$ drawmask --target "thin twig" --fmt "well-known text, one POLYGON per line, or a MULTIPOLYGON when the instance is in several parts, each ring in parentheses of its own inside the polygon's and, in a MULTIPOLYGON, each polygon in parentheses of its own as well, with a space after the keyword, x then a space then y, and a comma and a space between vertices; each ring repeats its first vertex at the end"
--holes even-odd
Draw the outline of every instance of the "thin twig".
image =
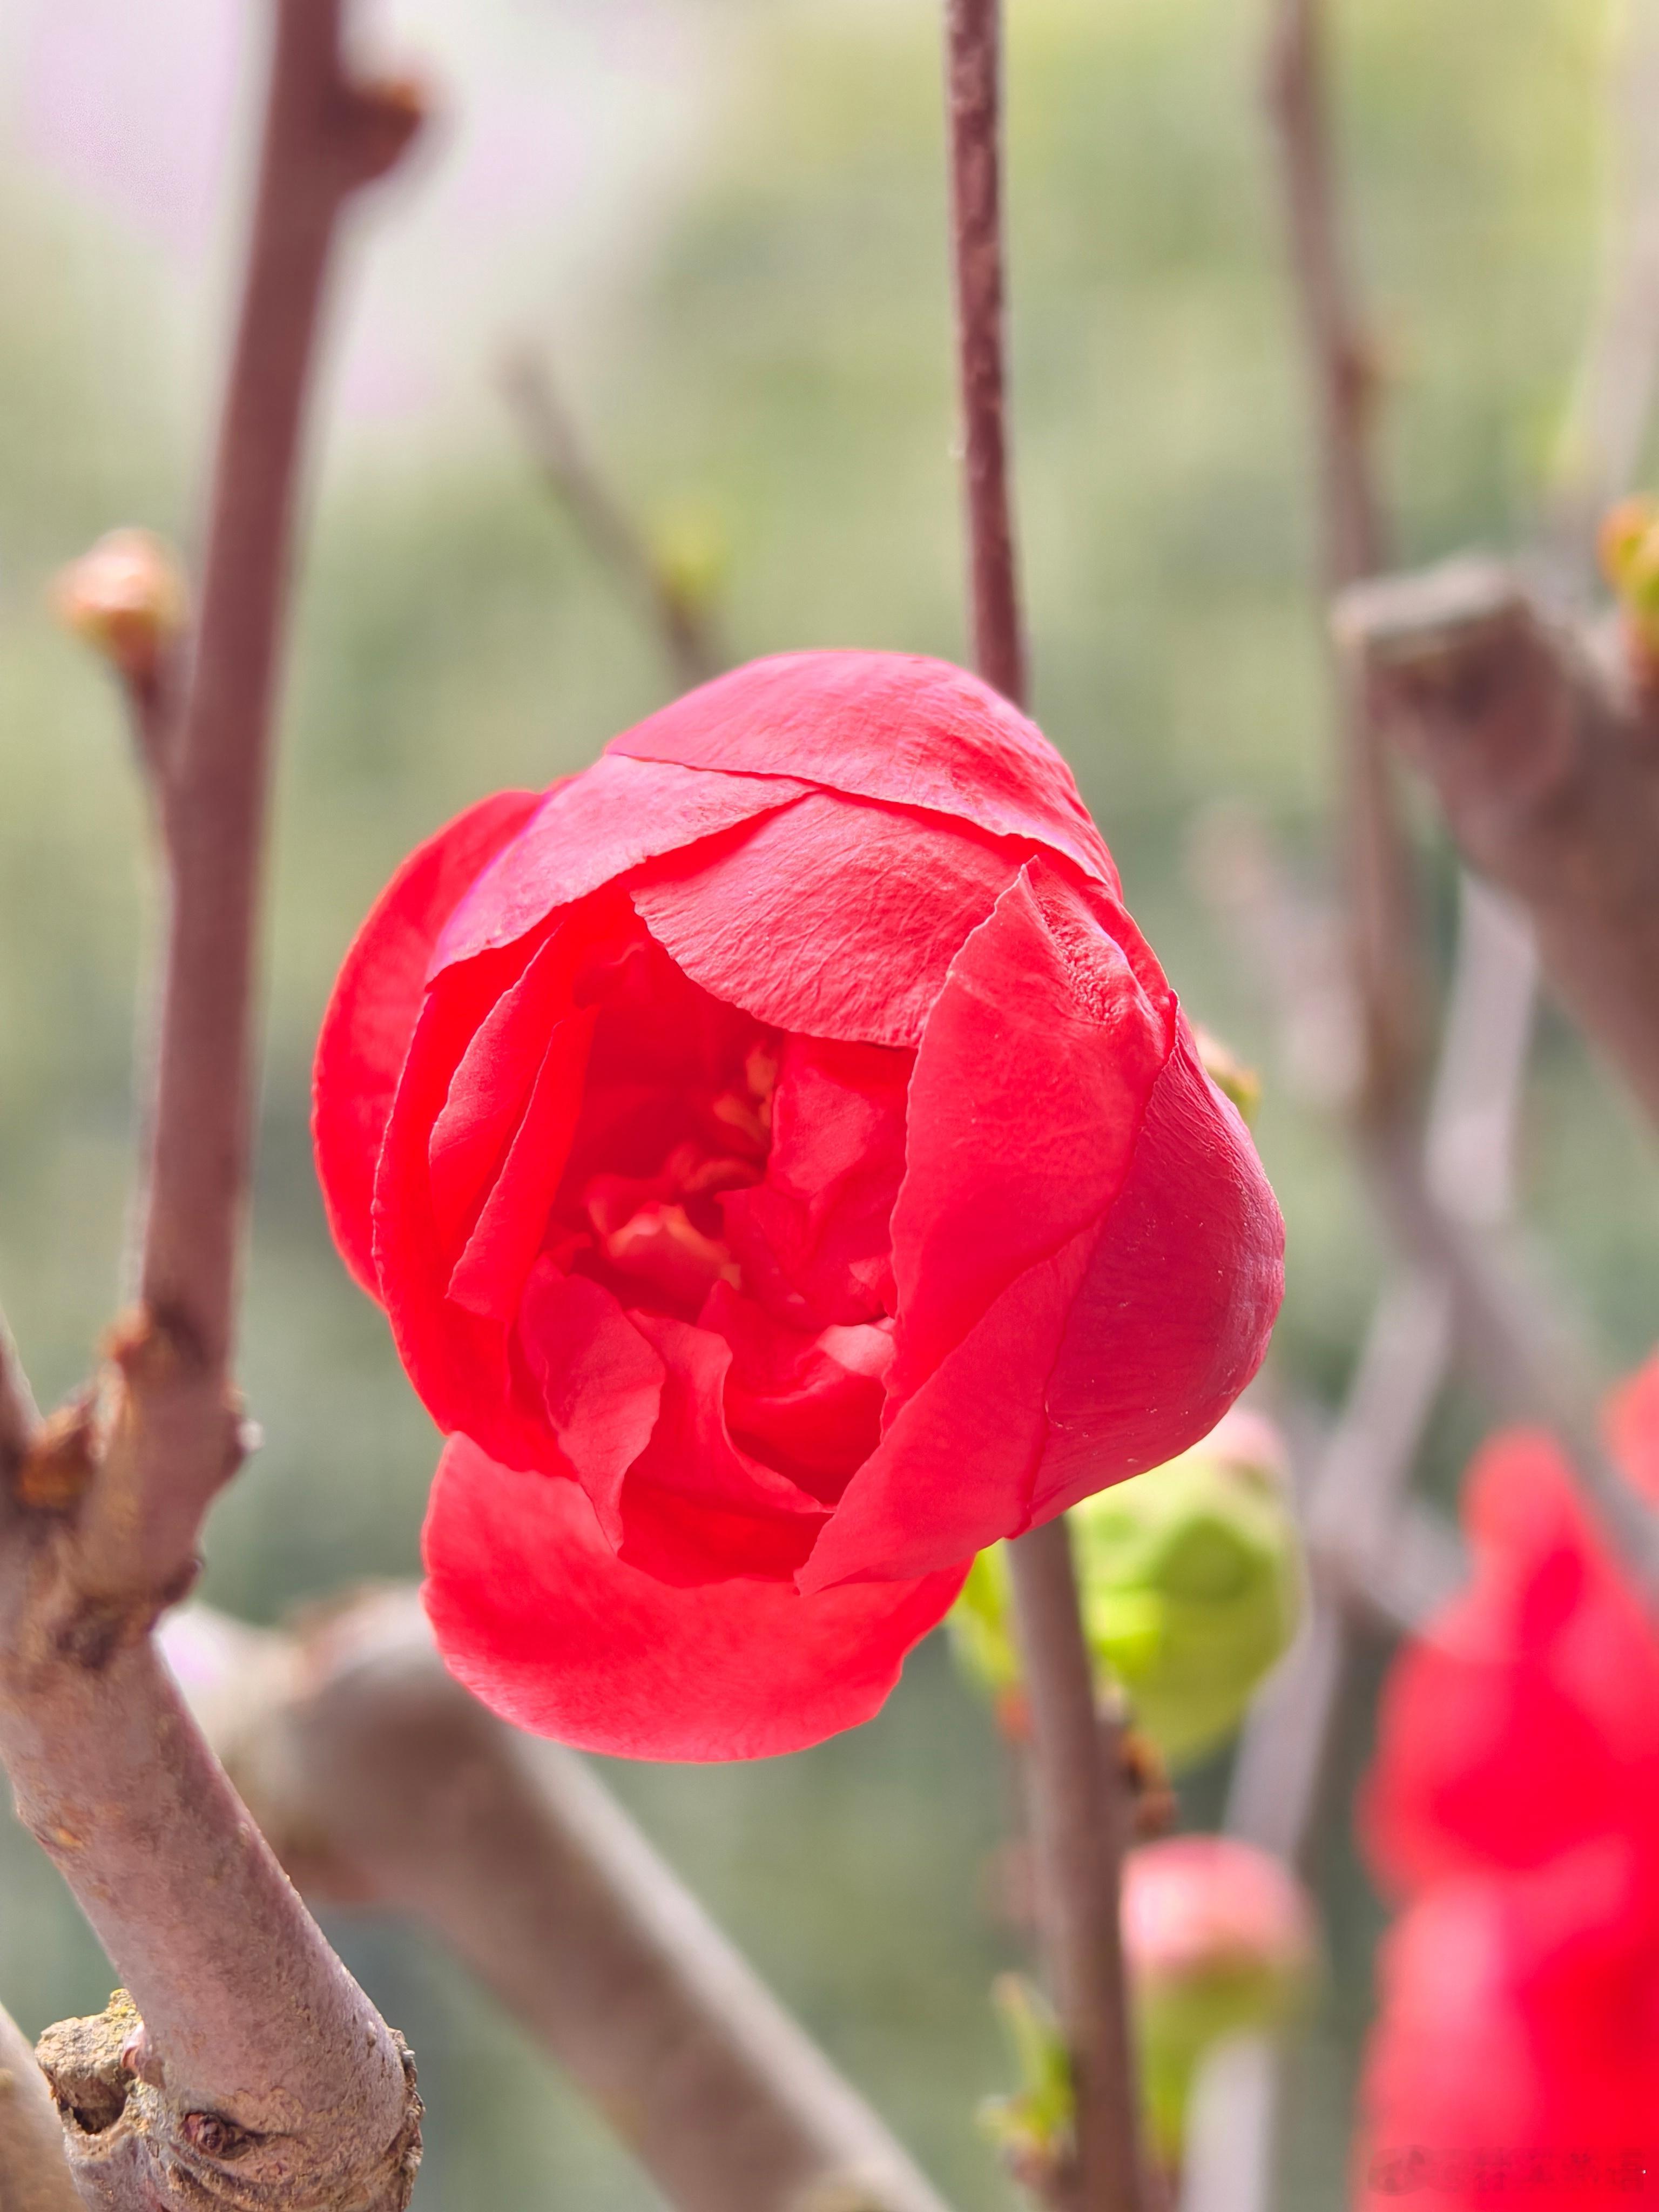
POLYGON ((1039 1915, 1056 2008, 1071 2054, 1076 2106, 1077 2172, 1062 2179, 1060 2202, 1074 2212, 1138 2212, 1147 2198, 1141 2150, 1137 2066, 1129 2023, 1119 1907, 1122 1856, 1130 1839, 1132 1817, 1114 1723, 1099 1720, 1081 1625, 1069 1534, 1062 1516, 1027 1534, 1010 1547, 1015 1614, 1031 1721, 1026 1772, 1039 1915))
POLYGON ((709 610, 670 574, 631 515, 605 479, 540 354, 521 347, 505 356, 500 372, 501 388, 517 420, 526 448, 551 490, 567 507, 596 556, 653 622, 672 675, 684 687, 697 686, 721 672, 727 660, 709 610))
POLYGON ((0 2212, 84 2212, 65 2157, 57 2110, 51 2092, 27 2039, 9 2014, 0 2007, 0 2212))
POLYGON ((320 1902, 370 1904, 408 1913, 439 1936, 592 2098, 678 2212, 946 2212, 943 2203, 878 2118, 778 2004, 579 1757, 508 1729, 456 1685, 440 1662, 416 1594, 392 1589, 368 1593, 287 1637, 249 1630, 198 1606, 175 1617, 164 1632, 169 1656, 263 1827, 308 1896, 320 1902))
POLYGON ((200 628, 179 729, 167 752, 168 919, 139 1312, 112 1340, 101 1400, 70 1407, 42 1429, 5 1495, 0 1559, 0 1741, 22 1817, 64 1875, 141 2010, 123 1996, 96 2021, 61 2024, 42 2041, 82 2198, 111 2212, 169 2212, 258 2197, 269 2212, 399 2212, 419 2156, 419 2106, 404 2051, 325 1942, 247 1817, 157 1658, 147 1631, 191 1577, 201 1514, 238 1457, 239 1420, 228 1384, 249 1143, 252 956, 273 689, 289 550, 299 438, 325 272, 340 215, 353 191, 392 166, 419 121, 409 88, 354 83, 343 71, 338 0, 274 0, 275 41, 247 274, 213 483, 200 628))
MULTIPOLYGON (((1323 0, 1277 0, 1271 29, 1267 78, 1289 251, 1316 428, 1322 575, 1327 596, 1376 571, 1384 558, 1385 528, 1370 452, 1376 381, 1371 356, 1344 270, 1339 189, 1329 145, 1323 0)), ((1393 1126, 1413 1111, 1425 1042, 1424 991, 1407 845, 1401 823, 1394 766, 1345 667, 1335 669, 1344 738, 1342 830, 1352 951, 1364 1048, 1355 1103, 1362 1123, 1393 1126)))
POLYGON ((169 769, 169 900, 140 1278, 141 1311, 120 1358, 130 1395, 154 1397, 155 1417, 134 1423, 130 1455, 134 1508, 104 1559, 112 1576, 154 1588, 185 1568, 204 1506, 235 1463, 234 1427, 225 1404, 252 1128, 253 964, 278 641, 287 599, 300 436, 325 281, 340 215, 351 192, 394 164, 419 124, 419 106, 407 86, 358 86, 343 75, 338 55, 339 0, 276 0, 276 48, 246 281, 213 481, 195 653, 169 769))
MULTIPOLYGON (((1015 1608, 1030 1714, 1030 1797, 1039 1912, 1054 1996, 1073 2064, 1077 2167, 1070 2180, 1078 2212, 1140 2212, 1147 2201, 1137 2079, 1119 1925, 1119 1870, 1131 1823, 1123 1767, 1097 1726, 1089 1656, 1084 1642, 1069 1538, 1062 1518, 1030 1532, 1010 1547, 1015 1608)), ((1000 0, 947 0, 947 68, 954 270, 974 648, 979 672, 1018 705, 1024 701, 1024 662, 1011 508, 1006 428, 1000 165, 1000 0)))
POLYGON ((1005 310, 1000 179, 1000 0, 947 0, 948 86, 953 265, 972 630, 976 666, 987 681, 1018 704, 1025 698, 1025 655, 1020 613, 1007 451, 1005 354, 1005 310))

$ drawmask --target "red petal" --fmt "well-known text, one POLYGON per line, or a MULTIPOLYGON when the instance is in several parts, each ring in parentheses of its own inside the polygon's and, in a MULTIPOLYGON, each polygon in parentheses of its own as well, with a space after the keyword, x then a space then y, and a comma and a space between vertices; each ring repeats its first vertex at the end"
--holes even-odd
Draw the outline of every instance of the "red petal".
POLYGON ((432 957, 432 972, 514 941, 542 922, 556 907, 569 904, 652 858, 704 839, 802 796, 809 786, 783 778, 730 777, 639 762, 610 750, 589 768, 551 790, 517 843, 478 878, 448 923, 432 957))
POLYGON ((878 1448, 884 1398, 883 1378, 891 1361, 891 1333, 871 1325, 830 1326, 813 1334, 792 1328, 723 1281, 712 1289, 699 1322, 728 1341, 733 1355, 725 1387, 725 1407, 733 1440, 828 1504, 838 1498, 851 1474, 878 1448))
POLYGON ((1032 1491, 1032 1520, 1043 1522, 1097 1489, 1165 1462, 1208 1433, 1255 1373, 1264 1356, 1283 1293, 1284 1224, 1251 1140, 1236 1110, 1202 1072, 1183 1022, 1176 1048, 1153 1090, 1127 1177, 1109 1213, 1070 1314, 1045 1393, 1049 1436, 1032 1491))
MULTIPOLYGON (((464 1428, 499 1456, 514 1463, 568 1471, 544 1424, 514 1408, 508 1363, 510 1322, 535 1252, 529 1247, 530 1219, 478 1224, 501 1231, 487 1270, 482 1246, 464 1283, 473 1311, 447 1295, 460 1253, 453 1206, 441 1223, 436 1212, 431 1141, 471 1041, 502 998, 533 964, 542 1008, 569 1018, 575 976, 595 947, 614 936, 618 921, 635 927, 624 901, 601 895, 565 916, 532 957, 520 945, 446 970, 430 985, 404 1067, 377 1173, 374 1208, 375 1249, 389 1318, 406 1371, 430 1413, 446 1433, 464 1428)), ((550 1077, 542 1104, 548 1127, 562 1123, 573 1100, 562 1100, 550 1077)), ((543 1037, 543 1051, 562 1077, 575 1067, 543 1037)), ((522 1162, 526 1188, 538 1181, 534 1159, 522 1162)), ((485 1103, 483 1091, 469 1090, 468 1097, 485 1103)))
POLYGON ((1150 1001, 1121 951, 1074 890, 1043 862, 1021 873, 961 951, 927 1025, 910 1084, 906 1170, 892 1221, 893 1255, 899 1302, 898 1353, 890 1387, 902 1397, 930 1375, 1006 1285, 1106 1212, 1127 1174, 1149 1097, 1170 1049, 1170 1007, 1150 1001))
POLYGON ((785 1475, 741 1450, 732 1439, 725 1413, 725 1384, 732 1359, 732 1345, 709 1330, 643 1312, 629 1316, 634 1326, 657 1352, 665 1370, 660 1415, 646 1449, 629 1468, 620 1492, 621 1557, 663 1582, 683 1586, 715 1583, 745 1575, 788 1583, 809 1552, 826 1515, 822 1503, 785 1475))
POLYGON ((876 1453, 854 1474, 796 1582, 803 1590, 818 1592, 862 1577, 912 1576, 940 1568, 1021 1528, 1026 1524, 1033 1472, 1045 1438, 1042 1387, 1097 1237, 1094 1225, 1010 1284, 916 1392, 901 1405, 876 1453))
POLYGON ((737 774, 797 777, 854 796, 957 817, 994 836, 1033 840, 1059 852, 1115 896, 1120 889, 1112 861, 1062 759, 1033 724, 979 679, 949 664, 927 657, 854 651, 817 651, 784 654, 750 663, 687 695, 611 742, 609 753, 737 774))
POLYGON ((527 1364, 540 1387, 549 1422, 599 1514, 612 1546, 621 1542, 622 1524, 617 1502, 624 1474, 648 1443, 658 1418, 666 1372, 664 1362, 609 1291, 597 1282, 562 1273, 550 1259, 543 1259, 532 1272, 520 1308, 519 1340, 527 1364))
POLYGON ((856 1575, 917 1574, 1044 1519, 1115 1480, 1161 1463, 1210 1431, 1261 1362, 1282 1289, 1282 1224, 1243 1126, 1202 1073, 1183 1034, 1153 1089, 1126 1177, 1107 1213, 1013 1280, 898 1410, 878 1452, 853 1478, 798 1582, 816 1590, 856 1575))
POLYGON ((554 1025, 521 1122, 447 1286, 447 1296, 454 1304, 507 1326, 514 1319, 532 1266, 541 1248, 582 1106, 582 1085, 598 1012, 589 1007, 554 1025))
POLYGON ((892 1310, 891 1217, 905 1163, 906 1099, 913 1059, 909 1053, 796 1035, 786 1040, 773 1100, 771 1141, 763 1182, 722 1195, 720 1204, 729 1243, 742 1265, 752 1295, 785 1322, 812 1333, 825 1326, 874 1321, 892 1310))
POLYGON ((816 793, 714 842, 654 865, 629 891, 642 921, 682 968, 708 991, 775 1026, 810 1035, 888 1046, 915 1046, 963 942, 988 916, 1029 852, 1029 845, 1011 848, 918 813, 816 793))
POLYGON ((542 800, 540 793, 507 792, 485 799, 447 824, 406 860, 379 899, 346 956, 321 1030, 314 1071, 313 1131, 318 1169, 331 1228, 349 1269, 371 1296, 380 1296, 373 1255, 371 1207, 374 1175, 402 1066, 413 1035, 431 949, 458 902, 495 856, 512 841, 542 800))
POLYGON ((906 1652, 947 1610, 963 1579, 964 1567, 908 1584, 865 1585, 805 1600, 784 1584, 737 1581, 693 1589, 672 1589, 614 1558, 578 1485, 499 1468, 466 1439, 454 1439, 441 1461, 424 1534, 427 1604, 447 1665, 481 1699, 512 1723, 596 1753, 663 1759, 702 1760, 752 1758, 798 1750, 872 1717, 896 1684, 906 1652))
POLYGON ((1659 1849, 1659 1644, 1642 1603, 1594 1534, 1559 1446, 1544 1432, 1513 1431, 1490 1441, 1471 1468, 1462 1510, 1477 1562, 1474 1580, 1397 1663, 1385 1692, 1377 1759, 1367 1790, 1365 1823, 1370 1849, 1393 1882, 1407 1888, 1462 1871, 1534 1867, 1594 1837, 1639 1826, 1659 1849))

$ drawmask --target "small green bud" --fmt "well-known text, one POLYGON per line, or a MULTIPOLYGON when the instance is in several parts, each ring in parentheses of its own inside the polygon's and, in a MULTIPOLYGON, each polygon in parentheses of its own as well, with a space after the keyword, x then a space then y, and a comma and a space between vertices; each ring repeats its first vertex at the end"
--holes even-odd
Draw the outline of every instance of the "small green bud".
POLYGON ((1131 1850, 1124 1863, 1121 1910, 1124 1943, 1136 2014, 1144 2098, 1154 2150, 1169 2165, 1179 2159, 1192 2083, 1200 2062, 1212 2044, 1241 2033, 1279 2033, 1304 2008, 1316 1977, 1317 1947, 1312 1907, 1299 1883, 1280 1860, 1236 1838, 1185 1834, 1131 1850))
MULTIPOLYGON (((1102 1680, 1127 1692, 1138 1727, 1171 1765, 1192 1762, 1224 1740, 1239 1722, 1258 1683, 1289 1646, 1302 1602, 1300 1554, 1277 1432, 1258 1416, 1236 1409, 1203 1441, 1166 1465, 1097 1492, 1069 1513, 1085 1635, 1102 1680)), ((954 1647, 965 1672, 1016 1720, 1021 1687, 1006 1554, 1000 1545, 977 1557, 948 1622, 954 1647)))
POLYGON ((1069 2056, 1056 2018, 1046 1998, 1020 1975, 1004 1974, 993 1985, 992 1996, 1008 2044, 1019 2087, 1012 2094, 983 2100, 977 2114, 981 2130, 997 2146, 1015 2177, 1035 2194, 1045 2195, 1045 2185, 1070 2163, 1074 2139, 1075 2104, 1069 2056))
POLYGON ((652 518, 648 536, 651 556, 661 586, 676 606, 696 617, 713 606, 723 590, 730 562, 729 538, 720 517, 710 505, 683 500, 664 507, 652 518))

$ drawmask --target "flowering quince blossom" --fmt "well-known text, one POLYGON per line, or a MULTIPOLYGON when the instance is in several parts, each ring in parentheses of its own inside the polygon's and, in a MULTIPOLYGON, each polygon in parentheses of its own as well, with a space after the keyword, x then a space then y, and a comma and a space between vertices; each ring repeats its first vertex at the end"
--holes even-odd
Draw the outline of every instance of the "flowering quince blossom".
MULTIPOLYGON (((1425 2209, 1477 2212, 1526 2199, 1566 2209, 1659 2201, 1659 1639, 1641 1601, 1589 1523, 1560 1451, 1547 1437, 1517 1431, 1490 1443, 1472 1468, 1463 1510, 1475 1563, 1473 1584, 1399 1661, 1384 1698, 1379 1750, 1363 1815, 1370 1853, 1383 1881, 1408 1901, 1382 1955, 1382 2006, 1367 2063, 1356 2201, 1371 2212, 1406 2194, 1425 2209)), ((1607 1426, 1620 1463, 1644 1489, 1659 1485, 1659 1361, 1618 1394, 1607 1426)))
POLYGON ((428 1608, 447 1662, 488 1704, 520 1724, 593 1749, 720 1759, 793 1749, 869 1717, 893 1686, 905 1652, 945 1611, 975 1552, 1181 1449, 1209 1430, 1258 1366, 1281 1292, 1282 1224, 1246 1132, 1201 1067, 1172 991, 1121 904, 1115 868, 1060 759, 1031 724, 978 680, 940 662, 891 654, 818 651, 757 662, 702 688, 614 740, 594 765, 544 794, 499 793, 456 820, 404 863, 349 953, 322 1032, 316 1071, 317 1156, 333 1231, 353 1273, 385 1307, 410 1380, 447 1437, 425 1534, 428 1608))

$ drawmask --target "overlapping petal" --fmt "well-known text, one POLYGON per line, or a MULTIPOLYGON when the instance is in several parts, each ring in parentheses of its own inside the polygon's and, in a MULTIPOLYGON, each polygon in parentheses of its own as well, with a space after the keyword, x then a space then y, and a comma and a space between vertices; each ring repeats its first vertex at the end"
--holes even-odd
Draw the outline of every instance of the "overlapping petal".
POLYGON ((677 1589, 617 1560, 582 1492, 572 1482, 519 1473, 493 1463, 468 1439, 456 1437, 445 1449, 424 1535, 428 1609, 447 1665, 488 1705, 514 1723, 594 1752, 667 1759, 748 1759, 796 1750, 871 1717, 893 1689, 907 1651, 950 1607, 966 1566, 907 1583, 867 1585, 807 1599, 777 1582, 731 1581, 700 1589, 677 1589))
POLYGON ((756 818, 805 795, 810 785, 782 772, 766 777, 736 777, 635 761, 613 747, 581 774, 553 787, 515 840, 483 868, 465 897, 455 907, 430 957, 433 972, 515 942, 542 924, 551 914, 653 859, 756 818))
POLYGON ((404 1062, 414 1032, 432 950, 457 903, 543 802, 538 793, 505 791, 478 802, 439 831, 404 862, 371 911, 344 959, 319 1037, 313 1080, 313 1133, 319 1175, 331 1231, 348 1267, 364 1289, 376 1295, 371 1216, 374 1177, 404 1062))
POLYGON ((613 741, 610 753, 744 775, 797 777, 851 797, 927 811, 975 824, 994 836, 1030 839, 1059 853, 1115 896, 1120 888, 1114 865, 1062 760, 1032 723, 989 686, 959 667, 921 656, 849 651, 785 653, 750 663, 679 699, 613 741))
POLYGON ((965 939, 986 919, 1030 851, 915 811, 814 793, 708 846, 690 848, 641 872, 631 888, 635 905, 653 936, 704 988, 779 1028, 824 1038, 914 1048, 965 939))

